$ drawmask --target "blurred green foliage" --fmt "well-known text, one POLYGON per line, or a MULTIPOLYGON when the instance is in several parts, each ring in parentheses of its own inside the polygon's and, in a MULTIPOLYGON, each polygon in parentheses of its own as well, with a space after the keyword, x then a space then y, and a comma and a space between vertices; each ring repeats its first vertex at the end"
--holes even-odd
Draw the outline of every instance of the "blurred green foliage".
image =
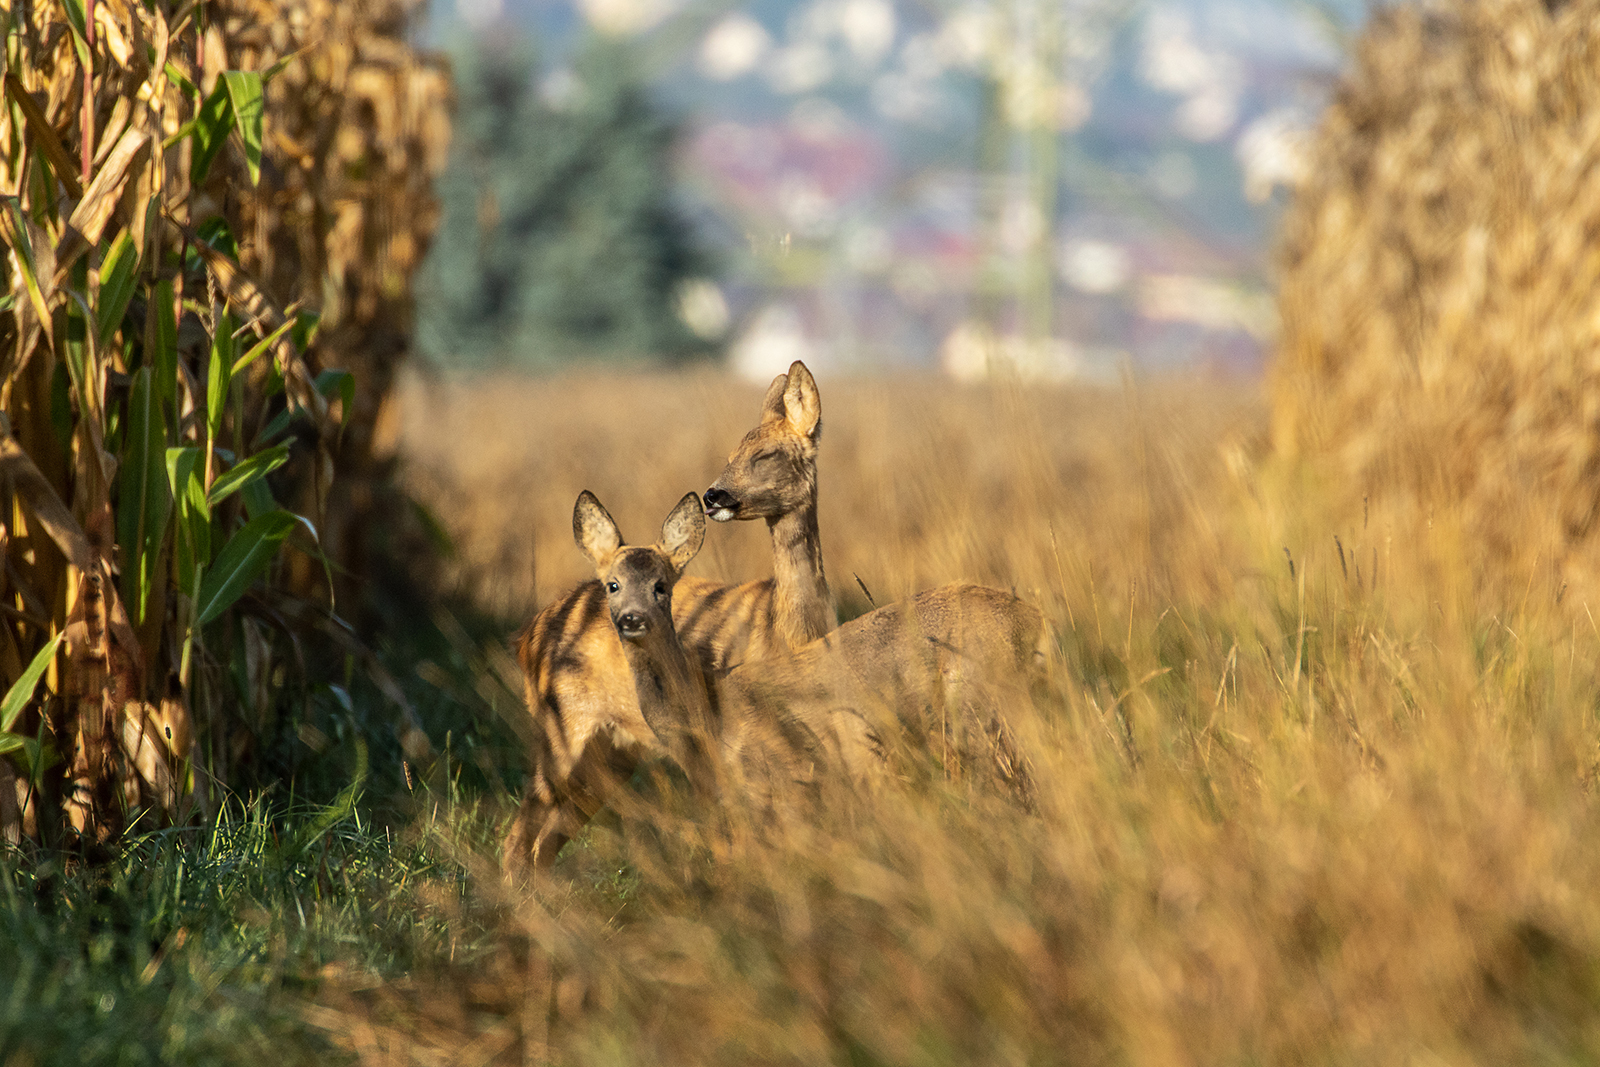
POLYGON ((674 129, 650 97, 626 45, 596 40, 581 46, 570 69, 543 71, 530 40, 473 38, 456 45, 453 56, 458 102, 452 154, 437 187, 441 208, 440 226, 417 288, 418 347, 440 365, 461 368, 548 368, 568 359, 685 359, 704 348, 677 315, 676 297, 684 282, 706 272, 706 258, 672 199, 671 163, 674 129))

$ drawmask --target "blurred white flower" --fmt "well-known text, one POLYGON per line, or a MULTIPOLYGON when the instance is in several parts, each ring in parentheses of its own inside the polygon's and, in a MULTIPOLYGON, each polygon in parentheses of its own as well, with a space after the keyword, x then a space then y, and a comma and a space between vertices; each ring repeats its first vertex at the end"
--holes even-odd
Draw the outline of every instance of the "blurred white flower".
POLYGON ((1118 245, 1100 240, 1076 239, 1064 243, 1061 249, 1058 265, 1064 280, 1074 288, 1082 292, 1094 294, 1107 294, 1117 291, 1127 284, 1132 272, 1132 263, 1126 250, 1118 245))
POLYGON ((997 16, 987 5, 969 4, 958 10, 945 20, 937 39, 941 55, 948 64, 969 69, 977 69, 983 66, 999 47, 1000 28, 997 16))
POLYGON ((715 340, 725 335, 731 320, 729 309, 720 287, 710 279, 692 279, 682 284, 678 294, 677 307, 680 318, 695 335, 706 340, 715 340))
POLYGON ((826 49, 816 42, 803 42, 786 47, 776 53, 769 67, 769 80, 775 91, 786 94, 808 93, 826 83, 833 75, 833 65, 826 49))
POLYGON ((540 99, 548 106, 557 111, 565 111, 575 104, 583 88, 581 81, 569 67, 559 67, 540 81, 538 89, 540 99))
POLYGON ((1078 128, 1090 115, 1090 98, 1082 88, 1047 71, 1032 58, 1002 73, 1002 98, 1006 119, 1012 126, 1022 129, 1046 128, 1066 132, 1078 128))
POLYGON ((578 5, 584 17, 594 28, 602 33, 615 36, 630 36, 652 28, 676 10, 683 0, 578 0, 578 5))
POLYGON ((933 83, 901 73, 886 73, 875 79, 871 92, 872 103, 879 113, 892 120, 911 123, 928 123, 937 116, 942 97, 933 83))
POLYGON ((750 72, 765 58, 772 46, 771 37, 761 23, 742 13, 733 13, 720 20, 707 34, 702 43, 697 60, 698 69, 707 77, 719 81, 730 81, 750 72))
POLYGON ((1211 86, 1186 100, 1179 108, 1175 119, 1178 132, 1188 139, 1197 142, 1215 141, 1232 129, 1238 119, 1239 99, 1237 90, 1218 86, 1211 86))
POLYGON ((1145 21, 1143 46, 1139 71, 1145 82, 1153 88, 1177 94, 1191 94, 1206 88, 1217 76, 1215 59, 1200 49, 1193 37, 1193 30, 1187 16, 1181 12, 1169 9, 1158 9, 1151 12, 1145 21))
POLYGON ((798 234, 811 238, 827 237, 836 228, 838 217, 838 204, 819 186, 811 175, 796 171, 785 174, 779 185, 777 196, 777 206, 786 223, 798 234))
POLYGON ((1151 275, 1142 280, 1139 296, 1139 310, 1144 317, 1159 321, 1184 322, 1215 330, 1241 330, 1261 339, 1269 338, 1276 325, 1276 312, 1271 294, 1226 280, 1183 275, 1151 275))
POLYGON ((1248 200, 1259 203, 1267 200, 1276 186, 1294 187, 1303 180, 1307 172, 1311 133, 1308 118, 1296 109, 1280 108, 1261 116, 1247 126, 1237 142, 1235 152, 1244 174, 1244 189, 1248 200))
POLYGON ((789 114, 789 124, 797 134, 815 141, 823 141, 847 135, 855 129, 855 124, 847 113, 837 105, 822 97, 806 97, 797 102, 789 114))
POLYGON ((987 327, 969 320, 961 323, 948 334, 940 349, 940 363, 945 372, 961 383, 975 383, 996 377, 1016 377, 1031 381, 1065 381, 1081 376, 1085 366, 1081 350, 1069 340, 1054 337, 1030 339, 1015 335, 997 335, 987 327))
POLYGON ((896 27, 895 11, 889 0, 842 0, 837 17, 837 25, 840 34, 858 62, 866 67, 879 63, 893 45, 896 27))
POLYGON ((944 73, 947 65, 946 58, 938 37, 929 33, 921 33, 910 38, 903 47, 901 53, 902 66, 907 76, 918 80, 932 80, 944 73))
POLYGON ((1193 161, 1186 152, 1174 150, 1162 153, 1152 164, 1146 174, 1158 194, 1169 200, 1180 200, 1190 195, 1197 185, 1198 177, 1193 161))
POLYGON ((803 360, 814 370, 818 370, 824 352, 807 334, 799 314, 793 307, 785 304, 773 304, 758 312, 730 350, 730 364, 736 374, 748 381, 765 385, 776 375, 785 372, 794 361, 803 360))
POLYGON ((476 29, 482 29, 495 21, 502 15, 504 7, 503 0, 456 0, 456 10, 460 18, 476 29))
POLYGON ((845 258, 853 270, 861 274, 878 274, 888 269, 892 262, 892 243, 889 235, 882 227, 868 224, 856 227, 849 233, 844 243, 845 258))
POLYGON ((1010 200, 1003 208, 999 226, 1000 241, 1006 252, 1016 256, 1032 249, 1045 232, 1045 221, 1039 207, 1029 198, 1017 197, 1010 200))
POLYGON ((1187 97, 1175 115, 1176 128, 1183 137, 1200 142, 1213 141, 1223 136, 1236 124, 1244 81, 1238 62, 1225 52, 1202 49, 1196 41, 1192 25, 1184 12, 1159 8, 1146 17, 1139 75, 1153 88, 1187 97))

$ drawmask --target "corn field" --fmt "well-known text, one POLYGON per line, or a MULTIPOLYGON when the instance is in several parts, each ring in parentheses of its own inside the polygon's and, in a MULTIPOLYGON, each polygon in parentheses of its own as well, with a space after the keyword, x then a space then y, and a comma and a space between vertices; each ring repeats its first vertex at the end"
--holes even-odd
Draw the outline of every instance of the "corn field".
MULTIPOLYGON (((81 1, 18 3, 2 11, 4 107, 0 115, 0 229, 12 285, 0 308, 0 556, 0 830, 12 841, 105 843, 129 828, 202 815, 252 752, 253 734, 299 660, 296 636, 311 633, 360 651, 338 611, 360 578, 357 530, 384 470, 371 436, 406 336, 410 270, 424 250, 431 221, 426 184, 447 143, 446 79, 404 43, 411 3, 81 1), (355 488, 335 488, 334 470, 349 471, 355 488)), ((425 744, 420 731, 401 726, 412 751, 425 744)))

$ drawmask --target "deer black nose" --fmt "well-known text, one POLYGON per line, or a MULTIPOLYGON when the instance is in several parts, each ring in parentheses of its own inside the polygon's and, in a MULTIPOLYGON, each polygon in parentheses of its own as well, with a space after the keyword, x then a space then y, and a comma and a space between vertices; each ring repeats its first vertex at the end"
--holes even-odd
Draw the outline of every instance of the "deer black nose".
POLYGON ((720 510, 724 509, 735 510, 738 504, 737 500, 730 492, 714 486, 706 491, 703 498, 706 511, 720 510))
POLYGON ((638 637, 646 633, 649 627, 647 618, 642 614, 634 612, 626 612, 617 619, 616 624, 619 634, 625 637, 638 637))

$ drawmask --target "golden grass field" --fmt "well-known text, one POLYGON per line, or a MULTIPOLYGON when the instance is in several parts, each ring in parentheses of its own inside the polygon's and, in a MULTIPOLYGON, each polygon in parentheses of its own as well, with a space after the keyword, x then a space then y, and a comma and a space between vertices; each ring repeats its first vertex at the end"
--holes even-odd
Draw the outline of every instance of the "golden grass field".
MULTIPOLYGON (((1266 406, 1251 386, 1200 380, 1143 381, 1112 389, 1002 385, 974 390, 930 378, 823 380, 821 524, 829 578, 850 614, 863 608, 856 575, 881 603, 956 578, 1013 588, 1043 608, 1059 638, 1046 692, 1013 714, 1035 766, 1040 811, 1031 815, 970 782, 917 777, 861 797, 839 788, 821 812, 770 828, 669 803, 591 828, 537 890, 500 890, 486 853, 476 882, 495 908, 458 919, 483 947, 471 967, 363 991, 330 984, 323 1001, 359 1035, 348 1045, 366 1062, 459 1062, 466 1044, 486 1062, 967 1064, 1541 1063, 1589 1061, 1600 1051, 1600 822, 1594 809, 1600 634, 1584 592, 1549 564, 1506 564, 1475 548, 1445 507, 1410 514, 1393 502, 1341 528, 1318 525, 1326 488, 1264 453, 1266 406)), ((513 628, 586 569, 569 536, 572 501, 583 487, 601 495, 629 537, 647 541, 682 492, 705 487, 758 411, 760 390, 709 374, 406 382, 397 411, 408 484, 454 538, 451 580, 513 628)), ((770 573, 764 529, 715 526, 691 572, 735 581, 770 573)))

